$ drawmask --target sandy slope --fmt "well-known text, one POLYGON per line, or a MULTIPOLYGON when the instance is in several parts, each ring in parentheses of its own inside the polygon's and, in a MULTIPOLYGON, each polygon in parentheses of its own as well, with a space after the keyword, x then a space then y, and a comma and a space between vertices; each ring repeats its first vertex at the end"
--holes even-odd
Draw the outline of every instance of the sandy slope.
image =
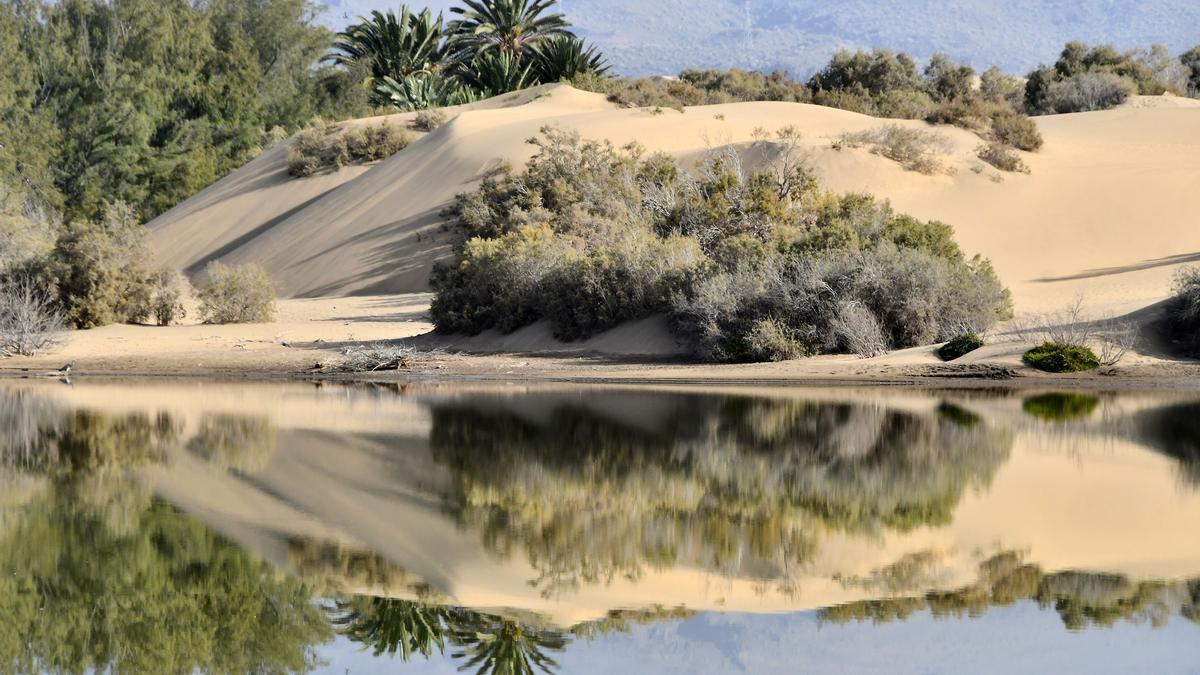
MULTIPOLYGON (((750 165, 762 160, 768 148, 754 144, 755 129, 801 128, 809 158, 831 188, 841 191, 866 191, 889 198, 899 210, 952 223, 966 252, 987 255, 1013 293, 1019 314, 1055 311, 1082 295, 1091 316, 1137 314, 1149 321, 1179 266, 1200 261, 1200 100, 1142 96, 1113 111, 1037 118, 1047 144, 1040 152, 1024 155, 1032 174, 1001 174, 973 157, 979 138, 958 128, 941 128, 953 147, 946 159, 953 175, 921 176, 864 150, 834 150, 831 141, 845 132, 871 128, 886 122, 851 112, 809 105, 761 102, 658 111, 616 108, 598 95, 552 84, 450 110, 451 120, 384 162, 304 179, 286 176, 286 144, 276 147, 149 224, 154 244, 164 262, 197 273, 209 259, 265 264, 285 297, 277 322, 259 326, 112 327, 75 333, 61 352, 34 359, 7 359, 0 373, 78 359, 81 370, 166 373, 224 372, 294 373, 334 358, 345 343, 412 337, 428 332, 428 274, 434 261, 450 252, 441 212, 454 196, 506 161, 519 166, 534 150, 526 141, 545 125, 556 125, 619 144, 634 141, 691 162, 709 147, 736 143, 750 165)), ((446 360, 442 373, 490 377, 724 380, 914 376, 938 362, 929 348, 907 350, 864 362, 850 357, 825 357, 784 364, 727 367, 581 363, 572 359, 589 353, 662 356, 678 352, 662 321, 651 318, 574 345, 556 342, 542 324, 506 336, 491 334, 438 342, 438 346, 475 352, 555 353, 559 358, 531 365, 522 359, 446 360)), ((1019 369, 1023 344, 1010 342, 970 355, 965 361, 1019 369)), ((1132 377, 1193 376, 1197 366, 1159 362, 1132 377)), ((1136 370, 1154 359, 1138 356, 1125 362, 1136 370)), ((409 122, 412 114, 390 116, 391 121, 409 122)), ((377 117, 345 124, 376 123, 377 117)))
POLYGON ((547 123, 576 129, 586 136, 621 144, 632 141, 685 158, 717 144, 736 143, 749 147, 756 127, 772 130, 791 123, 802 129, 814 162, 832 189, 868 191, 891 199, 900 210, 953 223, 965 249, 991 257, 1024 312, 1055 309, 1082 293, 1097 311, 1127 312, 1163 298, 1173 270, 1181 263, 1200 261, 1200 212, 1189 200, 1200 186, 1200 107, 1193 100, 1170 97, 1138 98, 1119 110, 1039 118, 1047 147, 1026 157, 1032 175, 1000 175, 989 167, 978 173, 973 151, 979 139, 963 130, 943 128, 955 148, 947 162, 958 171, 954 176, 921 176, 862 150, 834 151, 829 140, 845 132, 874 127, 882 121, 849 112, 817 106, 762 102, 699 107, 682 112, 616 109, 600 96, 556 84, 454 110, 450 122, 383 163, 300 180, 285 176, 286 148, 281 145, 150 224, 164 260, 191 270, 211 258, 263 263, 288 297, 424 291, 431 262, 449 251, 440 213, 450 199, 503 161, 520 165, 532 151, 525 141, 547 123))

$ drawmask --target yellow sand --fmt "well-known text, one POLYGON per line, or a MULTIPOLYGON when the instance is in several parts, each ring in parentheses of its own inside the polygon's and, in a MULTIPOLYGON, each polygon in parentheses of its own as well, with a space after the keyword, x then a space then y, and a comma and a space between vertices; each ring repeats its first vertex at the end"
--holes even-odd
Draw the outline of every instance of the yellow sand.
MULTIPOLYGON (((1183 265, 1200 261, 1200 102, 1176 97, 1137 97, 1118 110, 1036 118, 1046 142, 1041 152, 1023 154, 1032 174, 1002 174, 974 158, 980 138, 958 128, 940 127, 954 148, 945 160, 954 175, 920 176, 863 149, 834 150, 832 141, 844 133, 872 128, 888 122, 834 108, 774 102, 740 103, 675 110, 618 109, 601 96, 553 84, 449 110, 450 121, 385 161, 300 180, 286 175, 287 143, 281 144, 149 224, 156 249, 165 263, 196 273, 210 260, 262 263, 283 295, 277 322, 255 326, 112 327, 73 334, 61 352, 35 359, 9 359, 0 364, 0 374, 15 368, 47 368, 75 358, 84 372, 293 372, 336 359, 338 348, 349 343, 416 336, 430 331, 428 277, 432 264, 451 250, 442 212, 456 195, 505 162, 520 166, 534 150, 526 141, 548 124, 619 144, 635 141, 651 151, 667 151, 687 162, 708 148, 734 142, 753 162, 755 131, 793 125, 802 131, 805 150, 829 187, 841 191, 865 191, 890 199, 898 210, 951 223, 964 250, 989 257, 1014 295, 1018 315, 1055 311, 1081 297, 1093 318, 1138 312, 1167 297, 1172 275, 1183 265)), ((551 376, 669 379, 722 379, 903 376, 938 361, 927 347, 864 362, 850 357, 826 357, 781 365, 624 370, 565 362, 548 366, 551 376)), ((505 336, 492 333, 441 343, 451 348, 479 352, 663 355, 679 351, 660 319, 625 326, 584 343, 562 344, 541 324, 505 336)), ((446 362, 446 372, 539 377, 525 360, 446 362)), ((1024 345, 1008 343, 967 356, 964 361, 1019 368, 1024 345)), ((1188 368, 1139 355, 1125 362, 1170 368, 1176 376, 1188 368)), ((391 115, 386 121, 407 125, 414 115, 391 115)), ((385 121, 376 118, 347 122, 347 126, 385 121)))
POLYGON ((1176 97, 1137 98, 1118 110, 1037 118, 1046 142, 1041 152, 1024 154, 1032 175, 1002 174, 989 167, 976 174, 978 136, 949 126, 940 129, 954 144, 947 163, 958 171, 954 176, 923 176, 862 150, 833 150, 831 140, 843 133, 874 127, 887 122, 846 111, 810 105, 766 102, 702 106, 679 112, 615 108, 601 96, 554 84, 450 111, 452 120, 383 163, 300 180, 285 176, 286 147, 282 144, 150 224, 163 259, 186 269, 213 258, 264 263, 286 296, 336 296, 365 293, 404 293, 425 291, 431 262, 448 252, 440 212, 456 194, 472 187, 483 173, 505 162, 519 166, 533 151, 525 141, 545 125, 556 125, 620 145, 631 141, 684 158, 716 145, 753 142, 755 129, 801 128, 807 148, 828 186, 841 191, 866 191, 891 199, 899 210, 952 223, 965 250, 991 257, 1022 311, 1056 310, 1082 292, 1095 311, 1127 312, 1162 298, 1179 263, 1200 260, 1200 211, 1193 202, 1200 185, 1200 104, 1176 97))

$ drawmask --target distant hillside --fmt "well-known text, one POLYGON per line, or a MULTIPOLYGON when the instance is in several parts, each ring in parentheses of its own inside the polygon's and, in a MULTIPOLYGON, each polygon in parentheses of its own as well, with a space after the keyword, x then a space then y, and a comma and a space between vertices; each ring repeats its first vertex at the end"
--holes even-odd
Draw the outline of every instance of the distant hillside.
MULTIPOLYGON (((996 64, 1011 72, 1024 72, 1040 62, 1051 62, 1068 39, 1109 43, 1124 49, 1162 43, 1176 53, 1200 42, 1200 4, 1192 0, 1087 0, 1012 0, 1001 3, 984 0, 964 0, 953 3, 930 0, 845 0, 835 3, 804 0, 567 0, 561 3, 580 32, 600 44, 623 75, 673 74, 686 67, 745 67, 763 69, 783 68, 804 76, 824 64, 838 47, 887 47, 925 57, 938 50, 983 69, 996 64)), ((359 14, 398 5, 386 0, 328 0, 327 22, 338 29, 359 14)), ((445 9, 454 4, 451 0, 415 1, 408 4, 445 9)))

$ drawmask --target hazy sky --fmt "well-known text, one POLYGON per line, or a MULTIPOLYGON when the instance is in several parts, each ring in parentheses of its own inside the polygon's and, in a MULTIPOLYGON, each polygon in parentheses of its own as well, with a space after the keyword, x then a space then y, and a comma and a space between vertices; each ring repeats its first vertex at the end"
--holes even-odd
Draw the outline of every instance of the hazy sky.
MULTIPOLYGON (((1193 0, 968 0, 848 0, 568 0, 559 4, 581 33, 599 44, 623 75, 673 74, 685 67, 719 67, 784 68, 803 76, 822 65, 838 47, 882 47, 907 51, 923 59, 938 50, 982 68, 995 64, 1022 74, 1040 62, 1052 62, 1067 39, 1114 43, 1122 49, 1162 42, 1177 53, 1200 41, 1200 2, 1193 0)), ((339 28, 356 16, 374 9, 396 8, 400 3, 381 0, 327 0, 329 25, 339 28)), ((444 10, 455 4, 452 0, 431 0, 410 5, 444 10)))

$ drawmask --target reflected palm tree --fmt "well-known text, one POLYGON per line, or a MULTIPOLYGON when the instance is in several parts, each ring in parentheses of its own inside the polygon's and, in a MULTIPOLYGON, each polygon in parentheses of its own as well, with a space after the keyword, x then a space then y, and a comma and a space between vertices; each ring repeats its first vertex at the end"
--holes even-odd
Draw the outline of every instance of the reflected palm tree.
POLYGON ((453 628, 454 642, 458 648, 451 656, 467 661, 458 667, 460 671, 473 671, 477 675, 533 675, 537 672, 551 674, 558 665, 546 652, 561 651, 567 646, 568 638, 557 630, 534 628, 509 619, 476 613, 465 612, 457 616, 453 628))
POLYGON ((568 644, 569 636, 562 631, 534 626, 513 619, 477 612, 469 609, 403 599, 359 596, 337 601, 329 610, 331 622, 337 631, 351 640, 372 649, 376 656, 386 654, 400 657, 405 663, 418 654, 428 660, 436 653, 444 653, 447 642, 454 646, 451 658, 463 661, 458 670, 473 671, 478 675, 531 675, 536 672, 552 673, 558 664, 546 652, 561 651, 568 644))
POLYGON ((429 659, 435 651, 444 653, 447 625, 451 622, 452 614, 448 608, 415 601, 376 597, 356 597, 346 601, 338 601, 331 615, 331 622, 335 629, 353 641, 373 649, 376 656, 384 654, 397 655, 406 663, 417 653, 429 659))

